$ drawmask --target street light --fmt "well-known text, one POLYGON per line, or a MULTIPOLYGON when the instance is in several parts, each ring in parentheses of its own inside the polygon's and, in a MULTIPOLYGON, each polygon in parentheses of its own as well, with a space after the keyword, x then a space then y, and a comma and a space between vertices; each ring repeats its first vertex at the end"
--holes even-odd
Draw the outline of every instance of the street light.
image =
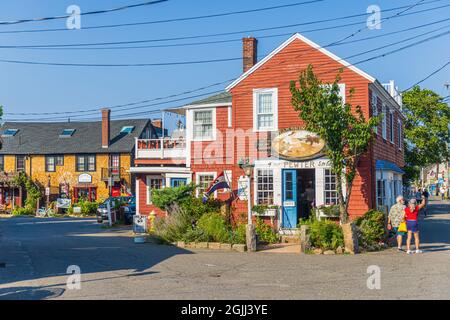
POLYGON ((252 215, 251 192, 251 178, 254 166, 250 164, 248 159, 239 161, 239 165, 241 169, 243 169, 244 173, 247 178, 247 192, 248 214, 248 221, 246 231, 246 243, 248 252, 256 252, 256 232, 255 227, 252 222, 252 215))

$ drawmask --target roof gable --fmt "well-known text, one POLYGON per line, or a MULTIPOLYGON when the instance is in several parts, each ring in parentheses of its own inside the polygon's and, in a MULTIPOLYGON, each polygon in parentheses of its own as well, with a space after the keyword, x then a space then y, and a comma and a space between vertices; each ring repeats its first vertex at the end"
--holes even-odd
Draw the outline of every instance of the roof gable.
POLYGON ((285 48, 295 40, 299 40, 303 42, 324 54, 346 67, 365 78, 370 82, 375 83, 376 79, 358 68, 345 61, 319 45, 298 33, 296 33, 274 50, 272 52, 246 72, 244 73, 238 78, 228 86, 226 87, 226 91, 229 91, 253 73, 285 48))

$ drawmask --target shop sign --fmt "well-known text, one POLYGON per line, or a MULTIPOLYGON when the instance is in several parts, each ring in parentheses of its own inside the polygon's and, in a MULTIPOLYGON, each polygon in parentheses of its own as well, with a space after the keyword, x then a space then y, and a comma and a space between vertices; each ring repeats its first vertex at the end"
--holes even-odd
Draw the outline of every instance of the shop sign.
POLYGON ((307 130, 295 129, 288 129, 273 139, 272 146, 274 151, 278 156, 279 158, 289 160, 296 160, 298 161, 315 159, 324 156, 325 141, 316 134, 307 130))
POLYGON ((238 198, 242 201, 246 201, 247 199, 248 185, 248 181, 247 177, 243 176, 240 176, 238 181, 238 185, 237 194, 238 198))
POLYGON ((58 198, 57 201, 57 208, 68 209, 71 205, 71 201, 70 199, 62 198, 58 198))
POLYGON ((267 166, 272 168, 291 169, 305 169, 326 168, 330 168, 331 166, 331 161, 327 159, 317 159, 319 160, 303 161, 271 161, 264 165, 262 163, 262 166, 267 166))
POLYGON ((78 182, 81 183, 91 183, 92 181, 92 176, 88 174, 87 174, 83 173, 85 174, 80 174, 78 178, 78 182))

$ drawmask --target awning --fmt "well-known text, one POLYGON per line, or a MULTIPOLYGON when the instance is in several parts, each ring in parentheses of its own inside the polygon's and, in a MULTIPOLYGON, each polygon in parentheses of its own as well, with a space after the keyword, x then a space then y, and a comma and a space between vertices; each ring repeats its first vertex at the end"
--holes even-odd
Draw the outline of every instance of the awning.
POLYGON ((395 164, 389 161, 385 160, 377 160, 376 163, 376 170, 381 170, 397 172, 397 173, 404 174, 405 172, 399 167, 395 164))

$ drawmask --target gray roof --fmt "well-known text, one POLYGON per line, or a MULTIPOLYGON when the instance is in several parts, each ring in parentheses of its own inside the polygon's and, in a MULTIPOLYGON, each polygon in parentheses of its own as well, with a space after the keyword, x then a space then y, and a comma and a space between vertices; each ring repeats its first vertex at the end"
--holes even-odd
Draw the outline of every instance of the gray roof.
POLYGON ((228 92, 222 92, 206 98, 205 98, 201 100, 195 101, 189 104, 190 105, 195 105, 212 104, 231 103, 232 101, 232 97, 230 93, 228 92))
POLYGON ((93 122, 60 122, 56 123, 34 122, 5 122, 0 129, 1 134, 7 129, 20 129, 14 137, 2 137, 2 147, 0 154, 63 154, 86 153, 128 153, 133 150, 135 143, 135 137, 139 137, 150 122, 150 120, 142 119, 135 120, 112 120, 110 126, 110 144, 109 148, 102 148, 101 137, 102 124, 101 121, 93 122), (59 137, 64 129, 76 129, 72 137, 64 138, 59 137), (120 131, 125 126, 135 126, 134 130, 129 134, 121 134, 120 131))

